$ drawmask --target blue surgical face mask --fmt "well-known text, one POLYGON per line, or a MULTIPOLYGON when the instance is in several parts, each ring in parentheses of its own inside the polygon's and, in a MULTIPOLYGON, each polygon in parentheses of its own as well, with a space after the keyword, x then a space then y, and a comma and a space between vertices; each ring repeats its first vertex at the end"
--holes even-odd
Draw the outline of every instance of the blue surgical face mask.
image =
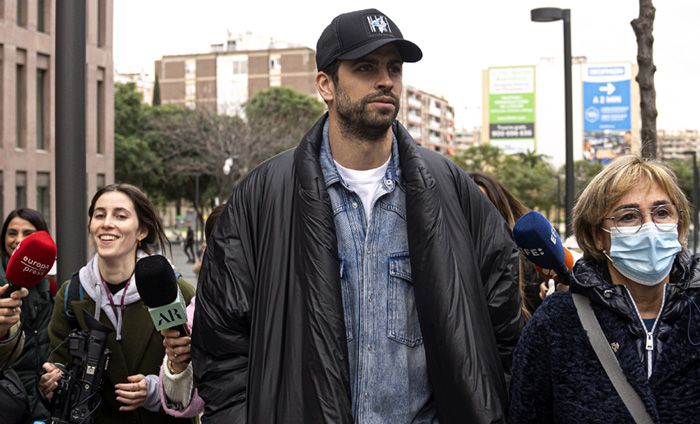
POLYGON ((624 276, 643 285, 652 286, 659 284, 670 272, 677 253, 682 250, 678 239, 677 224, 656 224, 649 222, 636 231, 636 228, 619 228, 609 231, 611 236, 611 247, 608 257, 616 269, 624 276))

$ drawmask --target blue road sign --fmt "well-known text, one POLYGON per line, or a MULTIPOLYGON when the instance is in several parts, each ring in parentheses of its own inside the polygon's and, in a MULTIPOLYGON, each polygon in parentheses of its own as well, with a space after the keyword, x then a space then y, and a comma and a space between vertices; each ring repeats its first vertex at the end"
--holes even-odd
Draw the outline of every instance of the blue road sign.
POLYGON ((612 66, 608 67, 602 66, 590 67, 586 68, 583 78, 583 96, 584 132, 609 130, 626 131, 631 130, 631 83, 630 78, 622 67, 612 66))

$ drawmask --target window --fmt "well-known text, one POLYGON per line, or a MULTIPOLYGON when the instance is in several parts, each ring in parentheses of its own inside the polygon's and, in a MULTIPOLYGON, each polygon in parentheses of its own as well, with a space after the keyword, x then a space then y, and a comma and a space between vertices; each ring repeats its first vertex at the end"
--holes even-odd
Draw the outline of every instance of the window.
POLYGON ((236 75, 240 75, 247 74, 248 72, 248 64, 247 60, 237 60, 232 62, 233 70, 233 74, 236 75))
POLYGON ((16 12, 17 10, 16 22, 18 26, 25 27, 27 26, 27 0, 16 0, 16 12))
POLYGON ((46 32, 46 22, 47 8, 46 6, 47 0, 37 0, 37 30, 41 32, 46 32))
POLYGON ((24 148, 26 144, 25 142, 26 102, 26 77, 25 66, 22 64, 16 64, 16 82, 15 101, 16 120, 15 124, 16 128, 15 135, 15 146, 18 148, 24 148))
POLYGON ((190 76, 194 77, 196 73, 196 60, 194 59, 187 59, 185 62, 185 70, 186 76, 190 76))
POLYGON ((15 208, 20 208, 27 207, 27 177, 26 172, 19 171, 16 173, 15 192, 15 208))
POLYGON ((50 220, 51 216, 50 205, 51 198, 50 191, 50 173, 40 172, 37 175, 37 199, 36 203, 38 212, 41 213, 50 228, 51 225, 50 220))
POLYGON ((49 113, 47 97, 48 97, 48 72, 44 69, 37 69, 36 78, 36 146, 37 150, 47 150, 48 122, 49 113))
POLYGON ((106 31, 106 0, 97 0, 97 47, 105 47, 106 31))
POLYGON ((98 68, 98 78, 96 90, 96 125, 96 150, 98 154, 104 154, 105 150, 105 121, 104 117, 105 113, 105 89, 104 76, 105 72, 104 68, 98 68))
POLYGON ((106 178, 105 174, 99 173, 97 175, 97 190, 99 190, 104 187, 106 186, 106 178))

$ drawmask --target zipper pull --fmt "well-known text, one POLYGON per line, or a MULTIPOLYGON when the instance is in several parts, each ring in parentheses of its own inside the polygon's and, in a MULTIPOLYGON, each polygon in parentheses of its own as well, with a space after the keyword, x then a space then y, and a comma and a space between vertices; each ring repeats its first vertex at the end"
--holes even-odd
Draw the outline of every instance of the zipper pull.
POLYGON ((646 344, 646 350, 649 351, 653 351, 653 337, 652 333, 648 332, 647 331, 646 344))

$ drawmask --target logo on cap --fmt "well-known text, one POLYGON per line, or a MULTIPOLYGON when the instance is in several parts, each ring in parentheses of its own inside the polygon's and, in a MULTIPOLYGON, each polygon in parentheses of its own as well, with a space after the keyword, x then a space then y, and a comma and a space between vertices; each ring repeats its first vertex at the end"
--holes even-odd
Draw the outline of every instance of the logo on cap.
POLYGON ((385 16, 381 15, 368 15, 366 18, 368 22, 370 30, 373 33, 379 32, 380 33, 392 33, 391 29, 385 16))

